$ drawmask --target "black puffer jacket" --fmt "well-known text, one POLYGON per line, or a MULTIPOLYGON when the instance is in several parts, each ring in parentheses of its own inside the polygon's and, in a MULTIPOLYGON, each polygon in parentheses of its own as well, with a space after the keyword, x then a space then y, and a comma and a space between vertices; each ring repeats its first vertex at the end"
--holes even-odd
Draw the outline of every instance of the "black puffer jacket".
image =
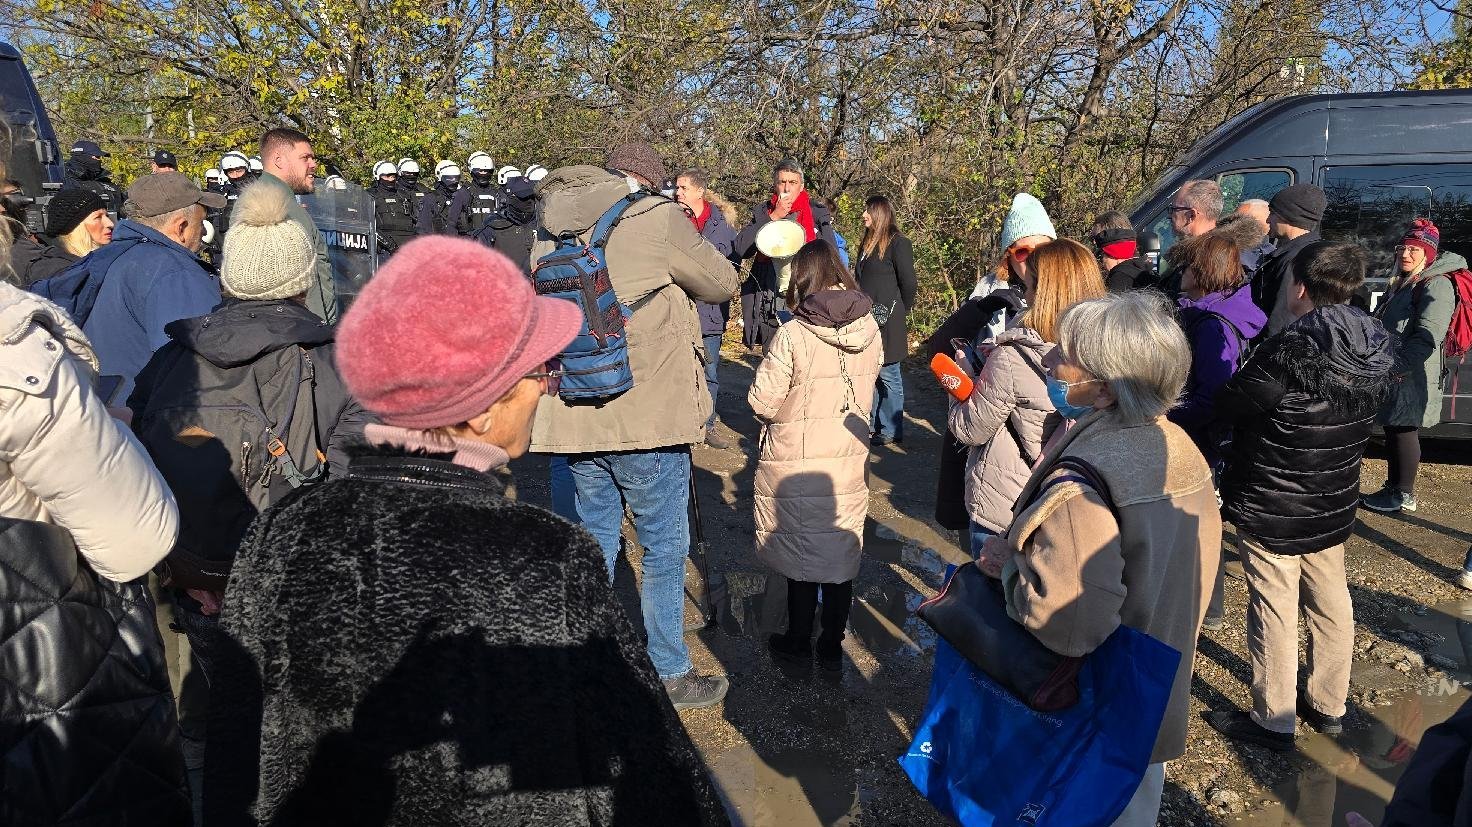
POLYGON ((1144 257, 1140 257, 1123 261, 1110 270, 1107 276, 1107 290, 1112 293, 1120 293, 1138 289, 1147 289, 1156 285, 1156 275, 1149 259, 1144 257))
POLYGON ((98 825, 184 827, 191 822, 183 760, 179 750, 177 724, 155 609, 143 579, 119 584, 90 572, 65 529, 35 522, 0 517, 0 676, 0 788, 0 824, 34 827, 98 825))
POLYGON ((1348 305, 1333 305, 1310 312, 1261 345, 1217 396, 1218 415, 1233 428, 1233 438, 1221 487, 1225 517, 1276 555, 1317 552, 1343 542, 1351 534, 1359 498, 1360 463, 1393 365, 1391 338, 1377 320, 1348 305))
POLYGON ((608 583, 601 552, 591 536, 546 510, 506 498, 495 479, 436 458, 375 447, 353 458, 347 477, 291 495, 257 519, 237 558, 221 620, 230 640, 213 671, 205 786, 206 823, 214 827, 260 824, 479 827, 486 825, 696 827, 729 823, 703 766, 608 583))

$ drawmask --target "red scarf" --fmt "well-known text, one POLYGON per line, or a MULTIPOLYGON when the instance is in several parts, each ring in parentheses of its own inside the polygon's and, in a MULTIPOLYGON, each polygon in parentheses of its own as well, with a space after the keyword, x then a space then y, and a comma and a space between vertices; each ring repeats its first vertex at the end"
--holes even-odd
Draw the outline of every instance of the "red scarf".
MULTIPOLYGON (((805 241, 810 242, 817 238, 817 233, 810 201, 806 190, 800 192, 794 201, 790 213, 803 228, 805 233, 805 241)), ((777 196, 775 193, 770 199, 769 212, 777 206, 777 196)))
POLYGON ((703 200, 701 201, 703 208, 701 213, 697 215, 691 213, 691 219, 695 226, 698 233, 702 233, 711 213, 711 207, 709 203, 703 200))

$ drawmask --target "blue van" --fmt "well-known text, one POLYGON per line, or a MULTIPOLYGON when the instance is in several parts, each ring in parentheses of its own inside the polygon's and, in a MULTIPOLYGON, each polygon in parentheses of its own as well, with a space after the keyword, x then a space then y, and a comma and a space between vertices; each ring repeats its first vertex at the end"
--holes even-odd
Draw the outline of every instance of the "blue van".
POLYGON ((0 140, 0 160, 5 160, 9 176, 19 181, 25 194, 40 197, 45 183, 59 184, 64 180, 63 157, 53 129, 36 88, 19 50, 7 43, 0 42, 0 115, 9 126, 11 144, 7 146, 0 140))
MULTIPOLYGON (((1249 198, 1268 199, 1291 183, 1314 183, 1325 190, 1329 201, 1319 232, 1328 240, 1360 242, 1370 253, 1369 301, 1373 307, 1381 297, 1395 261, 1393 250, 1414 217, 1430 217, 1441 231, 1441 246, 1472 260, 1472 89, 1361 94, 1295 96, 1268 102, 1246 110, 1201 140, 1165 172, 1131 212, 1134 225, 1158 233, 1164 251, 1175 241, 1168 209, 1175 191, 1188 179, 1211 179, 1221 184, 1227 213, 1249 198)), ((1443 424, 1427 435, 1472 437, 1472 364, 1464 364, 1458 374, 1447 381, 1443 424)))

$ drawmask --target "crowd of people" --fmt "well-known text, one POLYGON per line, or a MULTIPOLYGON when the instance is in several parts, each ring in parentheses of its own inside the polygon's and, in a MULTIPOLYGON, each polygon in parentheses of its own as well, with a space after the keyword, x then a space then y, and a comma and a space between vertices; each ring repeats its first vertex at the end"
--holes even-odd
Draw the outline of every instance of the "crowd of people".
MULTIPOLYGON (((60 682, 105 687, 86 699, 95 714, 6 720, 31 732, 34 765, 68 761, 67 780, 0 803, 0 822, 39 824, 102 813, 122 824, 635 824, 727 824, 727 815, 677 711, 713 706, 741 687, 694 668, 686 641, 685 566, 690 550, 691 445, 737 449, 717 418, 722 340, 734 320, 760 361, 745 401, 760 423, 752 498, 756 557, 786 581, 787 625, 765 642, 774 660, 839 673, 868 510, 869 457, 903 441, 908 314, 917 301, 916 251, 884 194, 866 199, 854 258, 796 160, 781 160, 746 225, 699 168, 674 173, 649 144, 620 144, 597 164, 497 169, 487 153, 437 164, 434 188, 421 187, 413 159, 377 163, 371 187, 387 261, 347 308, 335 294, 322 237, 298 198, 315 192, 317 158, 305 133, 269 129, 253 157, 228 152, 201 189, 166 151, 123 194, 107 177, 98 145, 79 140, 40 234, 27 225, 23 200, 5 194, 0 319, 0 563, 29 523, 63 528, 86 574, 159 618, 128 656, 45 663, 7 680, 42 698, 60 682), (508 496, 501 475, 527 451, 549 456, 553 513, 508 496), (637 627, 613 597, 626 513, 643 550, 637 627), (802 242, 791 257, 763 253, 762 228, 787 220, 802 242), (165 727, 126 698, 172 698, 165 727), (75 752, 100 729, 111 749, 75 752)), ((1160 266, 1143 254, 1127 216, 1103 213, 1083 241, 1061 237, 1040 200, 1020 192, 999 232, 1000 259, 922 349, 954 360, 973 389, 950 403, 937 475, 937 518, 1003 592, 1009 617, 1057 656, 1086 658, 1124 625, 1181 653, 1154 747, 1115 825, 1155 825, 1167 762, 1185 753, 1190 678, 1199 633, 1222 626, 1222 520, 1233 522, 1246 578, 1253 709, 1214 709, 1207 722, 1230 738, 1291 750, 1298 721, 1327 734, 1343 730, 1354 626, 1343 551, 1360 507, 1414 511, 1419 429, 1439 422, 1444 355, 1465 267, 1426 218, 1407 228, 1387 294, 1372 315, 1358 305, 1368 261, 1360 246, 1320 239, 1324 191, 1301 183, 1226 216, 1215 181, 1183 185, 1170 206, 1177 243, 1160 266), (1360 462, 1377 425, 1391 447, 1391 477, 1382 491, 1360 494, 1360 462), (1298 614, 1310 627, 1308 682, 1298 688, 1298 614)), ((77 613, 0 618, 0 636, 58 633, 77 613)))

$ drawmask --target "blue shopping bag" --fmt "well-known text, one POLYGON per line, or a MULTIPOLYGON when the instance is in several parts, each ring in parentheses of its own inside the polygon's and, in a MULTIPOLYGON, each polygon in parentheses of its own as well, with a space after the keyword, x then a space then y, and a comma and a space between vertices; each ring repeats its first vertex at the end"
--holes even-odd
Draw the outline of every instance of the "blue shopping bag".
POLYGON ((898 761, 914 785, 943 814, 968 827, 1108 827, 1124 810, 1143 777, 1160 727, 1181 656, 1178 651, 1137 630, 1121 625, 1084 663, 1079 675, 1080 700, 1074 707, 1053 714, 1033 711, 946 645, 938 645, 932 694, 911 746, 898 761))

